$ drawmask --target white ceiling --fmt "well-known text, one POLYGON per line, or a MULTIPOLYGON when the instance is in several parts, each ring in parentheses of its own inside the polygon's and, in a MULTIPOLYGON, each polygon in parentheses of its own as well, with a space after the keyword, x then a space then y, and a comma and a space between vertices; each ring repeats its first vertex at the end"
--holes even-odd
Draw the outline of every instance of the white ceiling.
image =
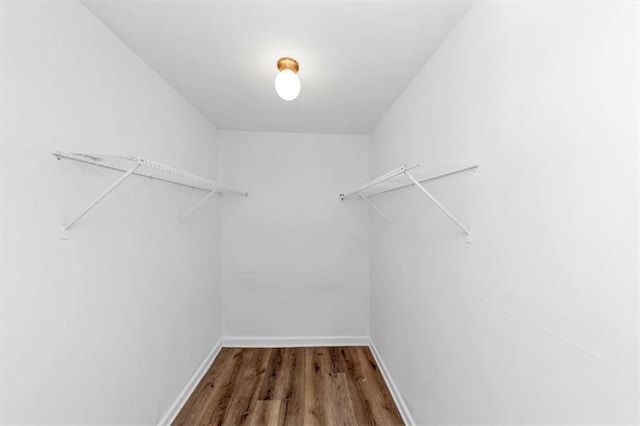
POLYGON ((400 1, 376 2, 316 1, 312 2, 276 1, 233 2, 195 1, 100 1, 84 0, 83 4, 220 129, 368 134, 378 121, 426 62, 470 5, 468 1, 400 1), (294 56, 300 63, 301 94, 295 101, 282 101, 275 92, 276 60, 282 56, 294 56))

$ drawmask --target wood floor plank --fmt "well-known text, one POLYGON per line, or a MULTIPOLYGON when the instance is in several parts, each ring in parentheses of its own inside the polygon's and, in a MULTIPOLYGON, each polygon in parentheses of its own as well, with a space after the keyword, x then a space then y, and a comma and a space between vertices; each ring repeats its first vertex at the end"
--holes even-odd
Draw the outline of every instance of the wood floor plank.
POLYGON ((386 425, 402 424, 402 420, 377 365, 368 347, 275 348, 271 349, 247 348, 223 349, 194 391, 174 421, 175 425, 386 425))
POLYGON ((246 368, 243 368, 234 379, 239 384, 236 388, 225 415, 223 424, 242 425, 246 424, 249 416, 258 400, 257 395, 263 383, 263 379, 266 371, 271 352, 271 348, 259 351, 251 351, 248 355, 246 362, 246 368))
POLYGON ((277 425, 282 424, 280 423, 282 400, 260 400, 256 402, 254 411, 251 413, 248 424, 251 426, 264 426, 277 425))
POLYGON ((357 348, 346 347, 341 349, 341 353, 345 361, 346 367, 347 384, 350 398, 354 409, 354 414, 357 420, 357 425, 372 425, 379 424, 379 419, 375 418, 371 400, 367 396, 367 390, 361 385, 366 378, 359 365, 359 359, 356 352, 357 348))
POLYGON ((320 374, 323 381, 323 391, 321 403, 324 410, 326 422, 324 424, 339 422, 340 414, 337 407, 338 395, 334 394, 337 388, 337 373, 334 368, 334 364, 332 360, 332 348, 324 347, 318 347, 315 352, 320 366, 320 374))
POLYGON ((289 373, 283 366, 283 348, 273 348, 270 355, 261 391, 259 393, 258 400, 272 400, 281 399, 280 388, 286 383, 289 373))
POLYGON ((222 424, 236 389, 240 387, 241 383, 235 379, 240 373, 245 365, 246 358, 249 356, 250 352, 245 349, 240 348, 234 350, 234 353, 226 366, 224 374, 220 379, 218 385, 213 387, 210 396, 207 401, 207 405, 203 409, 195 424, 206 424, 215 425, 222 424))
POLYGON ((372 401, 371 405, 375 414, 376 421, 382 424, 389 425, 393 425, 402 424, 399 412, 391 396, 386 387, 386 385, 370 350, 368 347, 361 347, 355 350, 359 361, 358 364, 364 374, 365 380, 361 383, 368 398, 372 401))
POLYGON ((231 360, 237 350, 230 348, 222 348, 209 369, 203 378, 196 387, 191 395, 172 424, 179 426, 192 424, 194 420, 199 421, 204 412, 212 403, 214 395, 212 389, 221 386, 220 382, 228 371, 228 365, 232 362, 231 360))
POLYGON ((328 372, 322 370, 322 352, 317 348, 314 347, 306 349, 305 360, 306 360, 304 376, 305 382, 305 402, 304 407, 305 409, 303 421, 303 425, 327 425, 329 420, 327 416, 328 408, 326 398, 328 391, 328 385, 327 380, 328 372))
POLYGON ((286 389, 282 394, 282 404, 280 407, 280 415, 279 424, 290 426, 302 425, 304 418, 305 386, 304 383, 305 361, 305 348, 285 348, 283 354, 284 364, 289 374, 289 378, 286 389))
POLYGON ((333 408, 331 411, 333 420, 332 421, 332 425, 342 425, 344 426, 357 425, 358 423, 348 389, 348 380, 345 372, 334 373, 334 375, 331 380, 331 386, 329 390, 330 399, 329 402, 333 408))
POLYGON ((331 357, 332 369, 334 373, 346 373, 346 361, 342 352, 343 348, 337 347, 328 348, 331 357))

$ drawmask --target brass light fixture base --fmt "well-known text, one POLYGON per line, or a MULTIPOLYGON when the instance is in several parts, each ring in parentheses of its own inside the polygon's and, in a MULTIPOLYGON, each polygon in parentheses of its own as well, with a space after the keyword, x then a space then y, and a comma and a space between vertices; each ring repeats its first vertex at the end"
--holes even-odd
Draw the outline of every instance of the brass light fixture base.
POLYGON ((297 61, 295 59, 287 57, 283 57, 279 59, 278 58, 277 64, 278 70, 281 71, 288 69, 294 72, 295 73, 297 73, 299 69, 299 65, 297 61))

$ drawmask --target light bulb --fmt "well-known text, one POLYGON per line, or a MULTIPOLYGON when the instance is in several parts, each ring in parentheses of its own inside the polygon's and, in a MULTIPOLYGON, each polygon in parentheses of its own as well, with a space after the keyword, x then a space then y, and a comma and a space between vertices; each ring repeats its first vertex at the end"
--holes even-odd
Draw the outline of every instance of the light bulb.
POLYGON ((275 87, 276 91, 281 98, 287 101, 291 101, 298 97, 301 87, 300 81, 296 73, 289 69, 285 69, 279 72, 275 80, 275 87))

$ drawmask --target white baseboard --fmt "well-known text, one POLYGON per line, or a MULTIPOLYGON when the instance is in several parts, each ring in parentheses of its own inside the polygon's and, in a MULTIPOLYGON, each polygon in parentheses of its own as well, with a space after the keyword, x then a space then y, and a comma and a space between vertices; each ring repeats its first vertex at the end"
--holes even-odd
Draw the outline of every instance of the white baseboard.
POLYGON ((405 423, 410 426, 416 425, 404 400, 398 390, 381 356, 371 338, 363 336, 340 336, 334 337, 322 336, 320 337, 227 337, 220 339, 195 372, 159 423, 160 426, 170 425, 174 420, 223 347, 310 347, 343 346, 369 346, 392 396, 405 423))
POLYGON ((381 356, 372 340, 369 338, 369 346, 379 367, 384 379, 405 423, 410 426, 415 426, 416 424, 412 417, 410 412, 405 402, 397 388, 381 356))
POLYGON ((169 409, 162 418, 158 424, 160 426, 170 425, 175 419, 182 408, 210 367, 223 346, 223 340, 221 339, 216 344, 202 362, 169 409))
POLYGON ((247 336, 245 337, 226 337, 222 339, 222 346, 227 347, 263 347, 267 348, 280 347, 290 347, 353 346, 369 346, 370 338, 366 336, 328 336, 306 337, 253 337, 247 336))

